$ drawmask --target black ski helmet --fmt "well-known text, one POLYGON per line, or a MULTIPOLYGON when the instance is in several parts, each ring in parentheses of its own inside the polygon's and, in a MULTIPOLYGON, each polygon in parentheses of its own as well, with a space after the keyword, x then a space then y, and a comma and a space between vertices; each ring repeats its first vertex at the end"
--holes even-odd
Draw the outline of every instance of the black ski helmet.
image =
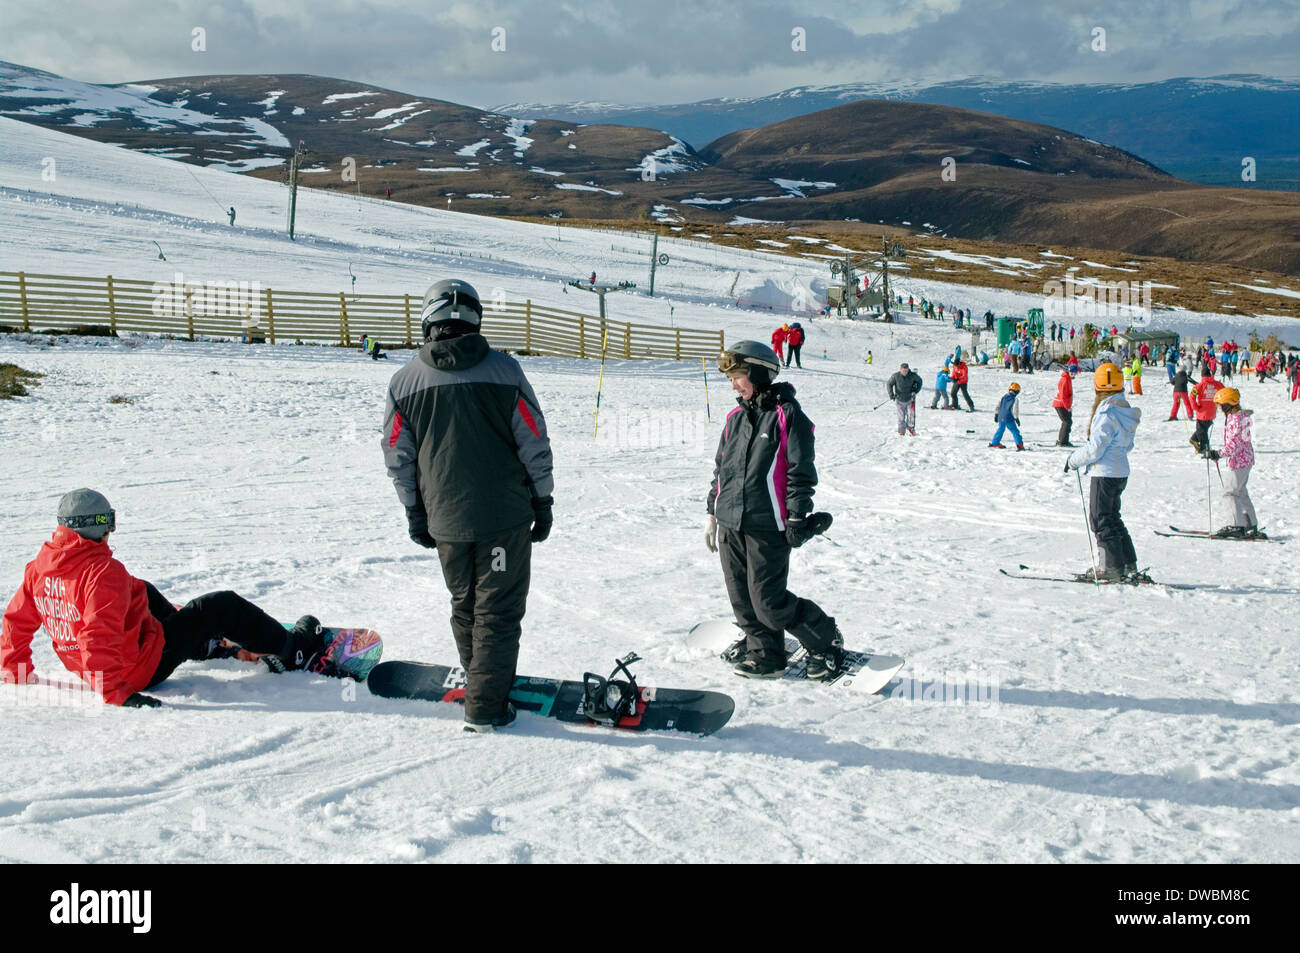
POLYGON ((59 525, 68 527, 84 538, 101 541, 109 531, 115 529, 115 512, 104 495, 89 488, 79 488, 63 495, 58 506, 57 521, 59 525))
POLYGON ((462 322, 470 330, 478 330, 481 325, 483 309, 477 292, 469 283, 456 279, 447 279, 430 285, 424 296, 421 314, 421 330, 425 340, 430 340, 436 327, 452 321, 462 322))
POLYGON ((735 376, 743 370, 757 389, 765 389, 779 373, 781 366, 780 360, 773 349, 759 342, 748 340, 742 340, 723 350, 718 357, 717 365, 720 371, 729 376, 735 376))

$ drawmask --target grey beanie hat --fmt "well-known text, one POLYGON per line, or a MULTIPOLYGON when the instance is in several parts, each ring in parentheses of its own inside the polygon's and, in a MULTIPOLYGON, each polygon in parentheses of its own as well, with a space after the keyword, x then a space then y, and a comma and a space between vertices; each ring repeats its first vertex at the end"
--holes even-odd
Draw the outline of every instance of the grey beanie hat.
POLYGON ((68 527, 85 538, 95 540, 102 540, 109 531, 115 528, 115 513, 106 497, 97 491, 87 488, 80 488, 67 493, 61 498, 58 508, 57 519, 59 525, 68 527))

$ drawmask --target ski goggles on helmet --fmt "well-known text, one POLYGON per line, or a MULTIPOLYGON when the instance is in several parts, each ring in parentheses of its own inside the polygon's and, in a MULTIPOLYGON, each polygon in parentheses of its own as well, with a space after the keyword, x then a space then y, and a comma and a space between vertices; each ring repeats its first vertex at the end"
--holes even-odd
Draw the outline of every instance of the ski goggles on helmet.
POLYGON ((747 373, 748 363, 744 356, 724 350, 719 355, 717 359, 717 367, 723 374, 728 375, 747 373))
POLYGON ((116 530, 115 515, 115 510, 110 509, 107 513, 89 514, 59 517, 57 521, 59 525, 65 526, 74 530, 89 528, 106 528, 110 531, 116 530))

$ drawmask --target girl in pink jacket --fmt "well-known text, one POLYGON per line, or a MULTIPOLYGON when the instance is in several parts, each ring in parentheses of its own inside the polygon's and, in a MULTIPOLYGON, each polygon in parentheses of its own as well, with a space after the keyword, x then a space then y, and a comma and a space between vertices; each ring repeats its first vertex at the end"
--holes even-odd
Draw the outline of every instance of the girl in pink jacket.
POLYGON ((1225 412, 1223 451, 1209 451, 1210 458, 1216 461, 1223 458, 1229 468, 1224 476, 1224 504, 1234 515, 1233 523, 1214 533, 1215 538, 1240 539, 1264 539, 1268 538, 1259 530, 1255 510, 1245 487, 1255 460, 1252 441, 1251 411, 1241 408, 1239 390, 1229 387, 1224 387, 1215 392, 1214 401, 1225 412))

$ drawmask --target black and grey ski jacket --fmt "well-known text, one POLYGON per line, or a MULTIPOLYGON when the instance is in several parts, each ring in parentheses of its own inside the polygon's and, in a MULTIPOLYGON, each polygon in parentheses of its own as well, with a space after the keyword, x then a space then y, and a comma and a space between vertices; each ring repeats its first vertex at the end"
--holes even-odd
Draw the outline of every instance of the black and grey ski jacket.
POLYGON ((905 376, 901 371, 893 374, 887 382, 887 394, 889 398, 901 403, 911 403, 922 389, 923 383, 919 374, 910 371, 905 376))
POLYGON ((753 401, 738 400, 738 406, 727 415, 716 456, 714 475, 706 505, 722 527, 738 531, 784 531, 788 516, 805 516, 810 512, 817 478, 814 462, 814 426, 794 399, 795 389, 787 383, 777 383, 756 396, 753 401))
POLYGON ((387 395, 383 442, 385 463, 403 507, 422 502, 428 514, 428 530, 435 540, 470 541, 485 539, 528 526, 533 520, 532 498, 548 496, 553 492, 552 456, 543 415, 535 394, 516 359, 491 349, 483 335, 472 334, 424 344, 415 358, 392 377, 387 395))

